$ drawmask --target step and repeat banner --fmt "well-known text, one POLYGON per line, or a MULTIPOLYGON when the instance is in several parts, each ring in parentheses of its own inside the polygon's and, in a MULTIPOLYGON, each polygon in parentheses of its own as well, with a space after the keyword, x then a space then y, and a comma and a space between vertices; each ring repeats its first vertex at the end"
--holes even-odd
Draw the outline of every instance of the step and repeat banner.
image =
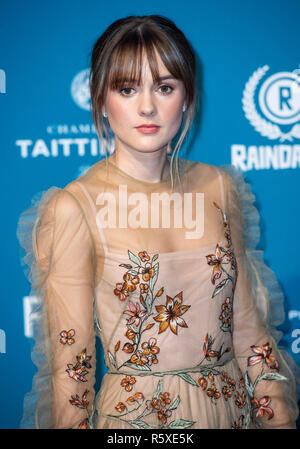
MULTIPOLYGON (((200 76, 201 108, 190 135, 180 153, 182 157, 217 165, 232 164, 242 170, 256 198, 255 205, 260 213, 261 239, 257 249, 264 249, 264 261, 275 273, 284 293, 286 318, 279 328, 283 333, 281 343, 300 366, 300 315, 299 286, 300 272, 297 255, 300 250, 299 228, 300 150, 300 80, 299 30, 300 2, 295 0, 275 1, 201 1, 153 0, 149 6, 142 6, 140 1, 123 2, 119 0, 108 3, 101 0, 71 1, 11 1, 1 1, 0 30, 0 79, 2 244, 2 286, 0 324, 1 403, 0 408, 0 428, 18 428, 22 417, 24 394, 31 390, 32 379, 36 370, 31 358, 33 319, 30 315, 38 299, 30 296, 30 286, 23 272, 20 261, 22 254, 16 235, 17 222, 21 212, 30 207, 34 195, 53 186, 63 187, 104 157, 104 150, 99 144, 91 116, 88 83, 90 56, 94 42, 113 21, 129 15, 161 14, 172 19, 192 43, 197 55, 200 76)), ((101 345, 98 341, 97 389, 106 370, 101 345)))

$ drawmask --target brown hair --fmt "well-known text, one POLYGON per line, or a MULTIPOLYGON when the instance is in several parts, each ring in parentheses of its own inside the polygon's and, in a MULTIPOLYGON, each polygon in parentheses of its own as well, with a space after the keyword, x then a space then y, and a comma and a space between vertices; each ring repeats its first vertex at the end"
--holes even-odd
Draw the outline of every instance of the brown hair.
MULTIPOLYGON (((111 134, 108 120, 104 119, 102 112, 105 101, 108 86, 112 89, 120 89, 126 81, 140 83, 143 51, 146 53, 154 82, 158 82, 159 73, 155 53, 156 48, 165 66, 173 76, 183 82, 186 94, 186 111, 184 115, 182 130, 172 153, 170 171, 173 187, 173 175, 172 170, 174 155, 178 155, 179 150, 193 121, 198 102, 199 93, 196 78, 196 58, 192 47, 184 35, 170 19, 160 15, 148 15, 146 16, 130 16, 113 22, 97 40, 93 47, 91 57, 91 67, 89 80, 90 86, 92 116, 98 136, 106 153, 107 147, 111 147, 111 134)), ((176 158, 176 171, 178 176, 178 158, 176 158)), ((169 142, 168 151, 172 150, 169 142)))

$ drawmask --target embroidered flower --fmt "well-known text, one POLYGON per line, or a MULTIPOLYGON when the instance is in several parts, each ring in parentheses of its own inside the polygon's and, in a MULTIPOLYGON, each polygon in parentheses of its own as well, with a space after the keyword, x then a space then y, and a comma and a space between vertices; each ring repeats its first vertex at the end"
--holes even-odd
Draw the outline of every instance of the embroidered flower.
POLYGON ((138 350, 136 353, 131 356, 130 361, 131 363, 135 363, 135 364, 143 366, 144 365, 148 363, 148 358, 141 352, 143 351, 138 350))
POLYGON ((131 340, 133 340, 136 335, 136 334, 133 330, 129 328, 126 332, 125 335, 125 336, 131 340))
POLYGON ((72 364, 67 364, 68 369, 65 371, 68 373, 69 377, 75 380, 75 381, 79 381, 86 382, 87 380, 84 376, 89 372, 85 370, 85 368, 79 363, 75 363, 77 364, 73 366, 72 364))
POLYGON ((244 407, 246 402, 245 393, 239 394, 241 393, 237 391, 236 396, 235 404, 239 407, 237 408, 242 408, 244 407))
POLYGON ((244 415, 241 415, 238 420, 238 422, 234 422, 233 426, 232 424, 232 429, 243 429, 244 415))
POLYGON ((170 404, 171 400, 170 399, 170 393, 168 392, 164 392, 166 393, 160 393, 159 395, 160 403, 161 407, 165 407, 166 405, 170 404))
POLYGON ((123 276, 124 283, 124 287, 127 291, 131 292, 136 290, 136 283, 137 285, 140 281, 138 276, 137 275, 133 275, 129 273, 125 273, 123 276))
POLYGON ((158 398, 154 398, 151 400, 146 400, 146 408, 149 410, 159 410, 160 408, 160 400, 159 402, 158 398))
POLYGON ((219 352, 211 349, 214 342, 214 338, 213 340, 212 337, 207 334, 206 333, 205 341, 203 347, 203 351, 206 359, 210 361, 212 356, 212 358, 219 356, 219 352))
POLYGON ((85 390, 85 391, 82 396, 82 397, 81 401, 77 393, 75 396, 71 396, 71 400, 69 400, 70 404, 82 409, 87 409, 89 403, 87 400, 87 395, 89 391, 90 390, 85 390))
POLYGON ((129 405, 131 405, 136 402, 139 402, 139 399, 144 399, 144 396, 142 392, 138 392, 134 394, 134 395, 127 398, 126 401, 127 403, 128 401, 129 405))
POLYGON ((177 335, 177 325, 187 329, 188 326, 182 316, 191 306, 189 305, 181 305, 183 300, 182 295, 182 291, 173 298, 167 295, 166 305, 161 305, 155 306, 157 311, 159 314, 153 318, 155 321, 160 322, 159 331, 158 333, 163 333, 169 326, 172 332, 177 335))
POLYGON ((232 312, 233 308, 232 307, 231 298, 229 297, 228 296, 223 304, 222 303, 221 310, 221 314, 218 319, 222 321, 222 330, 227 331, 231 330, 232 312))
POLYGON ((198 379, 198 383, 204 392, 205 388, 206 389, 208 383, 206 378, 202 377, 198 379))
POLYGON ((219 391, 217 389, 215 384, 213 383, 211 386, 211 388, 207 389, 206 393, 213 401, 213 399, 217 399, 221 397, 221 395, 219 391))
POLYGON ((229 386, 224 386, 222 389, 222 393, 226 401, 232 396, 232 392, 231 391, 228 387, 229 386))
POLYGON ((128 353, 132 353, 134 350, 134 346, 130 343, 125 343, 122 349, 124 352, 128 353))
POLYGON ((120 301, 125 301, 128 296, 129 296, 129 292, 124 288, 124 284, 119 282, 117 283, 116 284, 116 288, 114 290, 114 294, 118 297, 120 301))
POLYGON ((269 396, 264 396, 264 397, 259 400, 259 401, 255 398, 251 399, 251 403, 255 405, 253 406, 258 409, 256 415, 256 417, 260 418, 264 416, 265 413, 269 414, 268 415, 268 420, 270 420, 274 415, 274 414, 273 410, 269 407, 268 406, 271 401, 271 400, 269 396))
POLYGON ((252 366, 264 360, 269 368, 278 370, 279 372, 279 366, 277 361, 275 357, 271 355, 272 349, 268 342, 264 345, 260 346, 252 345, 251 348, 254 353, 258 355, 248 357, 248 366, 252 366))
POLYGON ((131 301, 129 301, 129 306, 130 310, 126 310, 122 313, 129 315, 130 317, 131 318, 127 319, 127 325, 133 324, 133 323, 137 326, 139 325, 140 321, 141 318, 147 313, 146 310, 141 310, 140 304, 138 302, 134 305, 135 304, 131 301))
POLYGON ((122 379, 120 383, 122 387, 125 387, 125 390, 129 392, 132 390, 134 382, 135 384, 136 382, 136 378, 129 375, 126 376, 126 377, 122 379))
POLYGON ((86 355, 86 349, 84 349, 80 354, 76 356, 78 363, 87 368, 91 368, 91 364, 89 362, 92 356, 90 356, 86 355))
POLYGON ((157 416, 159 420, 161 420, 164 425, 166 423, 168 418, 172 415, 172 411, 168 409, 163 408, 157 412, 157 416))
POLYGON ((147 264, 146 264, 144 268, 142 270, 142 277, 145 282, 149 281, 154 275, 155 273, 155 268, 153 267, 151 267, 150 263, 148 267, 147 264))
POLYGON ((149 288, 148 284, 142 283, 140 285, 140 290, 142 294, 147 293, 148 293, 149 288))
POLYGON ((119 402, 117 405, 116 407, 115 405, 115 409, 120 413, 124 412, 126 408, 125 404, 123 402, 119 402))
POLYGON ((70 329, 69 331, 64 330, 60 332, 60 337, 61 335, 60 341, 63 345, 67 344, 70 345, 74 343, 75 343, 75 339, 72 337, 75 335, 75 331, 74 329, 70 329))
POLYGON ((89 428, 88 419, 89 418, 85 418, 78 426, 78 429, 87 429, 89 428))
POLYGON ((150 259, 150 258, 147 252, 146 251, 142 251, 138 253, 138 255, 140 258, 142 262, 149 261, 150 259))
POLYGON ((230 262, 231 258, 232 257, 226 253, 228 252, 225 252, 222 256, 222 248, 217 243, 216 247, 215 254, 211 254, 206 256, 208 265, 212 265, 213 266, 213 270, 211 278, 211 282, 215 285, 215 281, 221 277, 222 273, 222 267, 221 269, 222 264, 226 264, 230 262))

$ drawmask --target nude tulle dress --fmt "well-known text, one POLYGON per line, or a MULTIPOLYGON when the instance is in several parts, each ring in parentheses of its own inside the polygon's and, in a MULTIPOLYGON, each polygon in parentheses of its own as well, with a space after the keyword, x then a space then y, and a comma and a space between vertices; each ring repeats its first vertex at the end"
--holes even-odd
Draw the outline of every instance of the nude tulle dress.
POLYGON ((52 187, 36 195, 30 208, 23 212, 18 223, 17 236, 26 253, 22 262, 31 285, 31 295, 38 296, 39 304, 34 312, 35 338, 32 359, 37 368, 31 391, 25 395, 21 428, 171 429, 294 428, 298 414, 296 388, 299 369, 289 354, 277 345, 282 335, 275 327, 284 320, 283 304, 284 298, 275 275, 264 263, 263 251, 255 249, 260 238, 258 210, 253 205, 255 198, 242 173, 230 165, 216 166, 179 158, 179 179, 175 178, 173 188, 170 175, 162 181, 154 183, 140 180, 124 172, 111 161, 104 158, 95 164, 84 174, 62 188, 52 187), (96 338, 100 338, 108 371, 102 379, 100 391, 95 392, 96 338), (179 201, 183 199, 187 217, 192 212, 195 226, 187 228, 191 221, 179 219, 185 216, 179 201), (159 215, 152 201, 160 195, 165 199, 159 215), (174 201, 167 202, 175 191, 174 201))

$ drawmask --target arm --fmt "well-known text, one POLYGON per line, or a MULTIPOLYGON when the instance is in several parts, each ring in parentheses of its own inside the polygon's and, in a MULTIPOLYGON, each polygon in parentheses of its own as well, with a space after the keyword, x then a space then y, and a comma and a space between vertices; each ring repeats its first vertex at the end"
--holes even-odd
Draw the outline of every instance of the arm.
MULTIPOLYGON (((295 424, 298 414, 294 376, 289 366, 270 331, 269 326, 274 318, 270 305, 270 300, 272 296, 278 301, 276 305, 277 311, 282 307, 283 296, 274 274, 263 262, 261 251, 253 250, 250 244, 259 241, 258 212, 252 204, 255 198, 251 191, 247 191, 245 182, 241 174, 233 167, 230 172, 224 172, 227 210, 230 226, 232 243, 238 271, 233 304, 233 342, 235 355, 244 377, 252 409, 252 417, 258 427, 267 428, 295 428, 295 424)), ((275 328, 273 334, 279 335, 275 328)))
MULTIPOLYGON (((44 358, 44 363, 39 362, 32 393, 38 393, 34 410, 35 416, 35 428, 89 428, 88 418, 92 415, 94 397, 95 367, 95 339, 93 314, 94 298, 94 283, 95 261, 93 239, 80 204, 72 194, 65 190, 59 189, 50 196, 45 195, 40 202, 32 234, 33 251, 35 262, 32 266, 35 290, 41 302, 39 313, 37 345, 34 355, 44 358)), ((28 412, 25 405, 24 414, 28 412)))

